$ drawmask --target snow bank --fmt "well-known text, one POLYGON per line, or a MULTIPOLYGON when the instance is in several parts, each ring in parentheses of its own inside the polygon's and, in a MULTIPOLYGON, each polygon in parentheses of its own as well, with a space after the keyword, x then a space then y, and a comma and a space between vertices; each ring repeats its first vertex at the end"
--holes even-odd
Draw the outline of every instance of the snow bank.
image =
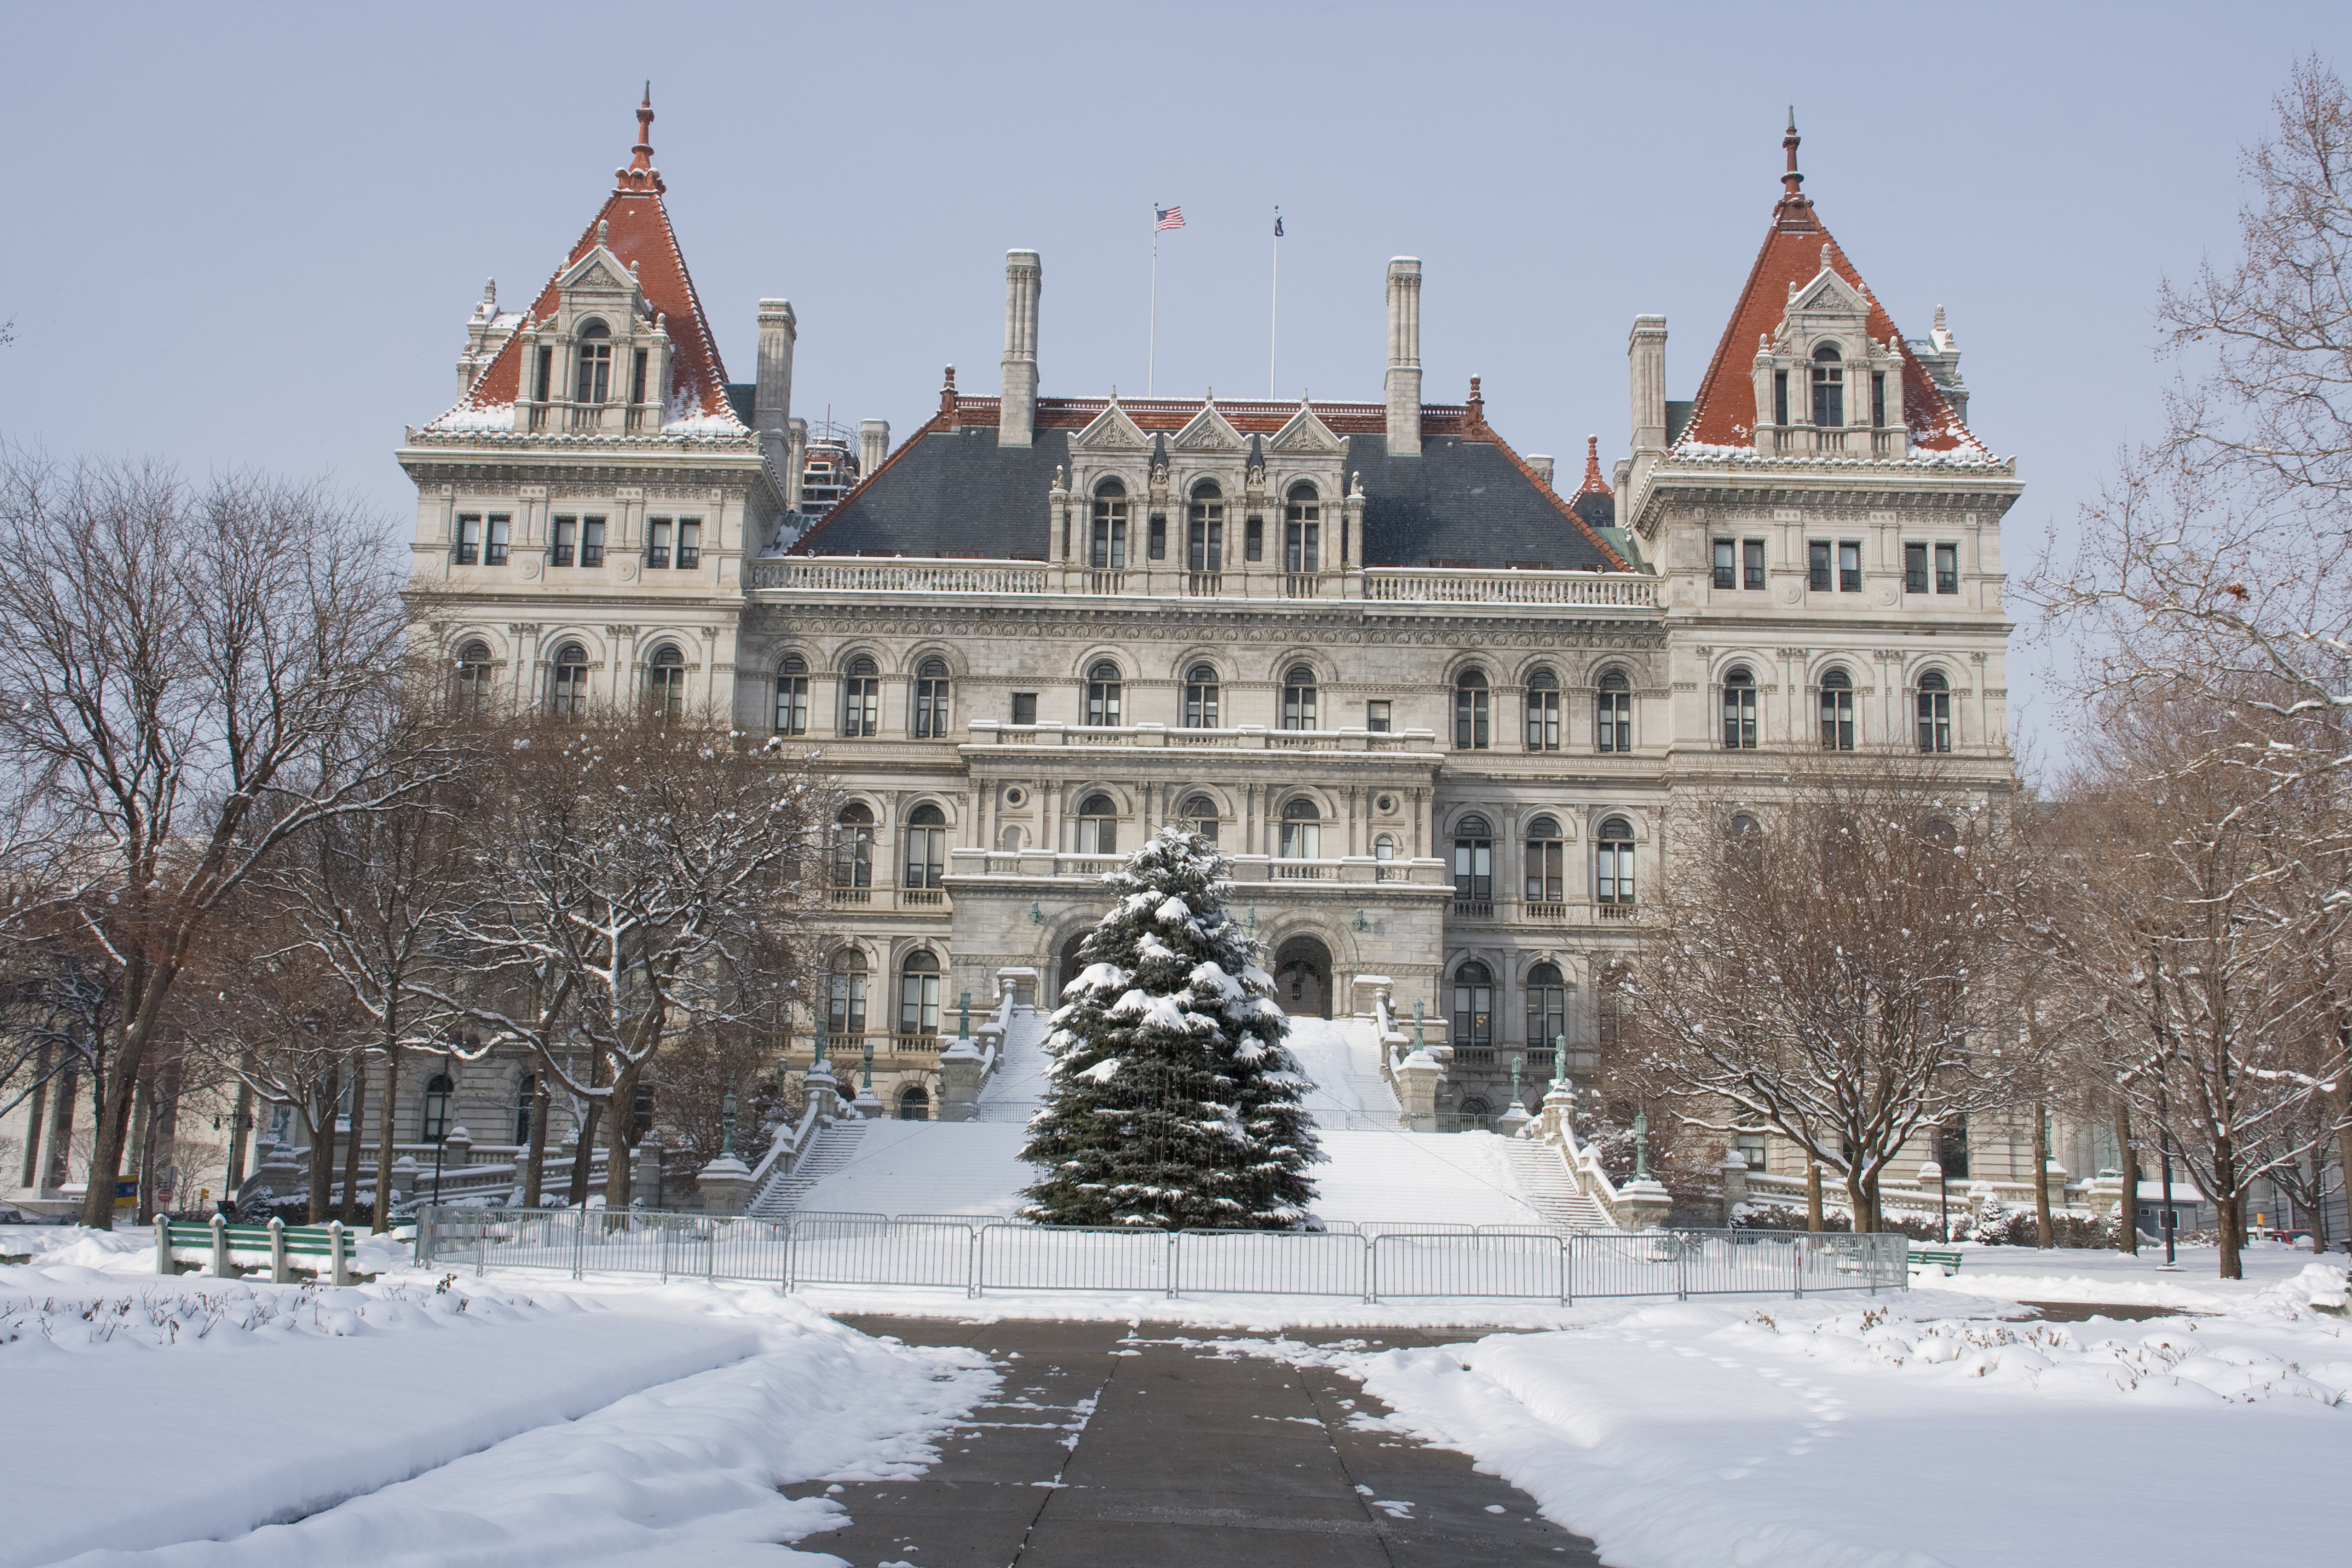
POLYGON ((1021 1190, 1035 1178, 1035 1169, 1019 1159, 1028 1131, 1022 1122, 949 1122, 877 1121, 866 1125, 847 1164, 814 1184, 798 1205, 801 1213, 841 1212, 866 1214, 1011 1215, 1022 1202, 1021 1190))
POLYGON ((1399 1131, 1326 1131, 1319 1135, 1328 1163, 1317 1167, 1313 1175, 1319 1191, 1313 1212, 1328 1220, 1528 1225, 1544 1223, 1540 1215, 1520 1200, 1517 1179, 1508 1164, 1506 1141, 1493 1133, 1418 1134, 1399 1131))
MULTIPOLYGON (((647 1389, 565 1424, 545 1426, 320 1513, 222 1542, 193 1542, 135 1556, 138 1563, 176 1568, 218 1565, 491 1565, 509 1568, 610 1563, 835 1563, 836 1558, 782 1551, 775 1543, 838 1526, 844 1510, 832 1498, 784 1499, 778 1488, 803 1480, 876 1480, 913 1476, 938 1458, 935 1438, 999 1386, 986 1358, 969 1351, 908 1347, 865 1337, 764 1288, 693 1284, 614 1292, 608 1315, 653 1338, 700 1315, 731 1321, 758 1341, 758 1353, 734 1364, 647 1389)), ((101 1552, 71 1560, 84 1568, 133 1562, 131 1553, 101 1552)))

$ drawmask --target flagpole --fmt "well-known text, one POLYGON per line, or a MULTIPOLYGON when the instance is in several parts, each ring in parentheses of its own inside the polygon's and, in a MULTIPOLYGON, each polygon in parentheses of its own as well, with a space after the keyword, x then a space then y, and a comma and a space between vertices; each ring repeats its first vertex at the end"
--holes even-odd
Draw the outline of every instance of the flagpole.
POLYGON ((1278 272, 1279 241, 1281 236, 1279 205, 1276 209, 1276 221, 1272 243, 1273 247, 1270 297, 1269 357, 1269 400, 1278 397, 1278 272))
POLYGON ((1153 205, 1155 219, 1152 233, 1152 250, 1150 319, 1148 330, 1148 353, 1147 399, 1152 395, 1156 373, 1156 298, 1158 211, 1155 199, 1153 205))

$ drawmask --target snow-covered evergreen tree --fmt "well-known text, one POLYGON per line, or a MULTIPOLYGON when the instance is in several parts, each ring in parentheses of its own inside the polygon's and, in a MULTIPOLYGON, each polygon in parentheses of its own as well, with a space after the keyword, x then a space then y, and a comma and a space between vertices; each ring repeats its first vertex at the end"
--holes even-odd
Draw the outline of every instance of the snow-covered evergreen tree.
POLYGON ((1201 837, 1170 826, 1105 879, 1118 899, 1080 946, 1081 973, 1066 985, 1045 1047, 1055 1058, 1048 1099, 1032 1121, 1023 1157, 1045 1172, 1028 1190, 1024 1216, 1047 1224, 1192 1228, 1287 1228, 1304 1218, 1315 1192, 1306 1169, 1323 1158, 1300 1099, 1309 1085, 1283 1043, 1288 1026, 1250 940, 1226 910, 1225 861, 1201 837))

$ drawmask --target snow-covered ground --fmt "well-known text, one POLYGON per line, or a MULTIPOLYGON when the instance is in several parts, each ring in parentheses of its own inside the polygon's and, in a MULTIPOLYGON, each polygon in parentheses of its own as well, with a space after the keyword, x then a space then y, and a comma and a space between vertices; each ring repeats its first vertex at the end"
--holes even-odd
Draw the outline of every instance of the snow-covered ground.
POLYGON ((572 1280, 516 1273, 485 1281, 410 1269, 346 1289, 152 1275, 147 1234, 8 1229, 0 1250, 37 1253, 30 1266, 0 1268, 0 1566, 54 1563, 445 1564, 780 1561, 777 1543, 827 1527, 834 1504, 782 1498, 783 1482, 912 1474, 931 1458, 930 1438, 996 1384, 984 1357, 898 1346, 856 1334, 768 1286, 572 1280))

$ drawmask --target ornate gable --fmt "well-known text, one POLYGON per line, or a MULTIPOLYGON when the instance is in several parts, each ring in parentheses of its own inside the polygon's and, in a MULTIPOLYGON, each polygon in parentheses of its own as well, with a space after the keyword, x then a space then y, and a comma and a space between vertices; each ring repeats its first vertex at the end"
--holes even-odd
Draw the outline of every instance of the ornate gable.
POLYGON ((1115 396, 1108 407, 1070 440, 1074 451, 1134 452, 1143 450, 1150 445, 1150 439, 1118 404, 1115 396))
POLYGON ((1172 449, 1182 452, 1241 452, 1246 449, 1247 440, 1223 415, 1212 401, 1169 442, 1172 449))
POLYGON ((1315 414, 1307 404, 1303 401, 1298 410, 1281 429, 1266 441, 1268 451, 1286 457, 1316 456, 1335 456, 1345 452, 1345 443, 1315 414))

